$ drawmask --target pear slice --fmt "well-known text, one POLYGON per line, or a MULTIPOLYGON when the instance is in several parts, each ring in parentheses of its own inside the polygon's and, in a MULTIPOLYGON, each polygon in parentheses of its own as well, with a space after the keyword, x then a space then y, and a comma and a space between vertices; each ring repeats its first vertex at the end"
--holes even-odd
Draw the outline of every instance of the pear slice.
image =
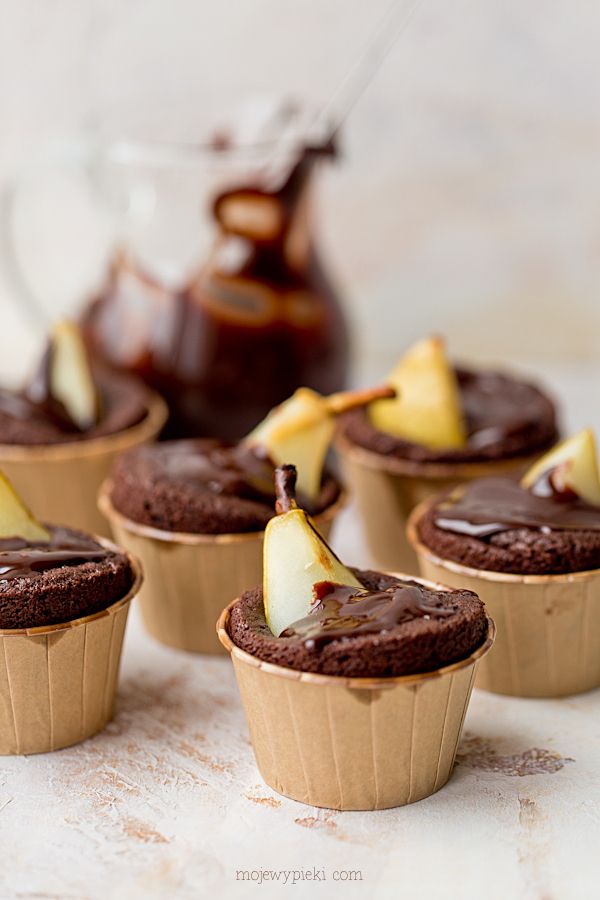
POLYGON ((71 419, 80 430, 84 431, 94 426, 98 422, 100 408, 99 397, 92 375, 86 349, 78 327, 71 321, 61 321, 54 327, 52 335, 51 353, 49 363, 49 394, 62 404, 71 419))
POLYGON ((316 392, 306 388, 300 388, 286 401, 271 411, 246 439, 249 444, 258 445, 266 449, 273 462, 277 465, 288 463, 294 464, 298 471, 298 489, 312 499, 317 497, 320 491, 322 471, 325 457, 335 429, 334 419, 328 412, 321 396, 316 392))
POLYGON ((269 521, 265 532, 263 556, 263 598, 267 623, 273 635, 278 636, 290 625, 308 615, 315 602, 314 586, 319 582, 327 581, 359 588, 363 587, 350 570, 345 567, 318 532, 314 524, 304 510, 298 508, 290 495, 293 491, 295 476, 294 466, 286 466, 277 470, 276 483, 278 498, 277 507, 279 514, 269 521), (282 481, 282 475, 291 477, 291 481, 282 481))
POLYGON ((7 538, 20 537, 29 542, 49 542, 51 538, 50 533, 36 520, 17 494, 7 478, 0 471, 0 538, 7 538))
POLYGON ((396 399, 377 401, 368 408, 372 425, 381 431, 433 449, 442 448, 454 449, 464 446, 467 437, 457 381, 454 371, 447 358, 443 340, 437 336, 420 341, 410 348, 390 374, 388 381, 396 390, 396 399))
POLYGON ((592 429, 586 428, 557 445, 534 464, 523 477, 521 483, 524 488, 532 489, 546 475, 550 473, 553 486, 560 492, 570 490, 583 500, 595 506, 600 506, 600 476, 596 443, 592 429))
POLYGON ((311 500, 319 497, 324 462, 335 428, 335 416, 354 407, 368 404, 377 398, 394 396, 395 392, 389 385, 366 390, 342 392, 325 397, 308 388, 300 388, 286 401, 273 409, 267 416, 245 439, 246 444, 262 446, 276 465, 287 463, 295 465, 298 473, 298 489, 311 500))

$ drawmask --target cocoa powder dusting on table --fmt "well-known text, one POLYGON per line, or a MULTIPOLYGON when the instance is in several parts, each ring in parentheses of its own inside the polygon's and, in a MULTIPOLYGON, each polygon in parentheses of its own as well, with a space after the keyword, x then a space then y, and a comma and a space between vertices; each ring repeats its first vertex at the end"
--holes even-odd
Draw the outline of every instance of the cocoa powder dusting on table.
POLYGON ((515 754, 498 754, 491 741, 476 737, 468 737, 463 740, 456 757, 457 764, 480 770, 511 776, 521 776, 544 774, 553 774, 559 771, 568 763, 576 761, 570 757, 563 757, 556 752, 540 748, 532 748, 515 754))

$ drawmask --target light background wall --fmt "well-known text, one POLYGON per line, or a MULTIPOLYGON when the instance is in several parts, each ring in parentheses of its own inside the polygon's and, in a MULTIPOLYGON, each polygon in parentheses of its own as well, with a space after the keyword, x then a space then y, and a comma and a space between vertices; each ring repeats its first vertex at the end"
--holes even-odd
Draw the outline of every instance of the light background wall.
MULTIPOLYGON (((323 179, 321 198, 322 240, 348 299, 356 329, 360 362, 381 360, 382 371, 409 340, 429 330, 447 334, 456 355, 514 359, 544 366, 551 360, 596 360, 600 354, 600 7, 596 0, 424 0, 395 49, 354 111, 344 134, 344 160, 323 179)), ((4 182, 50 138, 96 128, 115 135, 147 133, 172 138, 195 138, 242 99, 259 94, 289 93, 319 103, 327 99, 362 47, 367 34, 388 7, 387 0, 126 0, 0 0, 0 179, 4 182)), ((0 288, 1 312, 15 340, 3 341, 1 366, 17 374, 33 348, 6 281, 0 288)))

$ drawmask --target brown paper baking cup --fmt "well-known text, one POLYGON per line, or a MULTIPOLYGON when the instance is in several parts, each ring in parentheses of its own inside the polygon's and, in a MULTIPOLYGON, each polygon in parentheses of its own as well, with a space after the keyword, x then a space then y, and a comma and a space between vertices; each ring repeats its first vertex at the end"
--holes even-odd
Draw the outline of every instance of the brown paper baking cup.
MULTIPOLYGON (((163 643, 181 650, 211 654, 225 653, 215 633, 215 621, 226 604, 249 588, 262 582, 262 553, 264 532, 240 534, 206 535, 165 531, 135 522, 117 511, 110 500, 111 484, 108 480, 101 489, 98 502, 101 510, 109 521, 116 541, 141 559, 146 581, 140 593, 140 607, 145 626, 152 636, 163 643)), ((346 502, 343 492, 334 504, 314 519, 323 537, 328 538, 334 520, 346 502)))
POLYGON ((56 445, 33 446, 0 444, 0 468, 10 480, 15 489, 40 520, 65 524, 70 527, 108 536, 109 530, 106 520, 100 513, 97 506, 98 489, 109 473, 116 458, 120 453, 154 439, 163 427, 168 414, 166 404, 154 393, 149 400, 148 413, 142 422, 122 432, 104 437, 56 445))
POLYGON ((356 497, 370 552, 378 566, 388 570, 418 573, 418 565, 416 556, 406 537, 407 520, 412 510, 425 499, 457 484, 478 478, 524 472, 540 455, 477 463, 430 463, 405 460, 373 453, 349 441, 343 434, 338 434, 335 445, 343 461, 346 482, 356 497))
POLYGON ((474 569, 439 557, 418 539, 417 524, 431 500, 418 507, 411 515, 408 528, 409 539, 417 554, 422 575, 453 587, 474 590, 484 602, 497 627, 497 638, 493 650, 479 666, 476 687, 492 692, 521 697, 552 698, 580 693, 600 686, 600 570, 561 575, 518 575, 474 569))
POLYGON ((265 782, 276 791, 295 800, 315 806, 343 810, 372 810, 400 806, 420 800, 439 790, 450 777, 478 662, 488 651, 494 640, 494 623, 489 619, 486 641, 466 659, 430 673, 382 679, 336 677, 303 672, 263 662, 234 645, 227 632, 232 604, 224 610, 217 624, 219 639, 231 654, 258 768, 265 782))
MULTIPOLYGON (((112 719, 123 639, 130 603, 138 591, 142 581, 141 568, 136 559, 129 557, 135 575, 133 586, 126 596, 104 610, 92 615, 60 624, 33 628, 0 630, 0 755, 29 754, 52 751, 80 742, 100 731, 112 719)), ((115 549, 109 542, 99 539, 104 546, 115 549)))

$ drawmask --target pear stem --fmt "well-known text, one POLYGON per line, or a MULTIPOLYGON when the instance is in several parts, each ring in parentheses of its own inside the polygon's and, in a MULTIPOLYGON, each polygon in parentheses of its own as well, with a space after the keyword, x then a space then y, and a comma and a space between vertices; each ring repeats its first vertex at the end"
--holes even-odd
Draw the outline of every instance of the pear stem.
POLYGON ((396 389, 390 385, 383 385, 377 387, 353 391, 346 391, 333 394, 325 398, 326 405, 330 414, 337 415, 355 408, 365 406, 377 400, 384 399, 391 399, 397 396, 396 389))
POLYGON ((274 478, 276 498, 275 510, 277 514, 281 514, 286 513, 297 507, 295 496, 295 492, 297 475, 297 471, 295 465, 283 465, 275 469, 274 478))

